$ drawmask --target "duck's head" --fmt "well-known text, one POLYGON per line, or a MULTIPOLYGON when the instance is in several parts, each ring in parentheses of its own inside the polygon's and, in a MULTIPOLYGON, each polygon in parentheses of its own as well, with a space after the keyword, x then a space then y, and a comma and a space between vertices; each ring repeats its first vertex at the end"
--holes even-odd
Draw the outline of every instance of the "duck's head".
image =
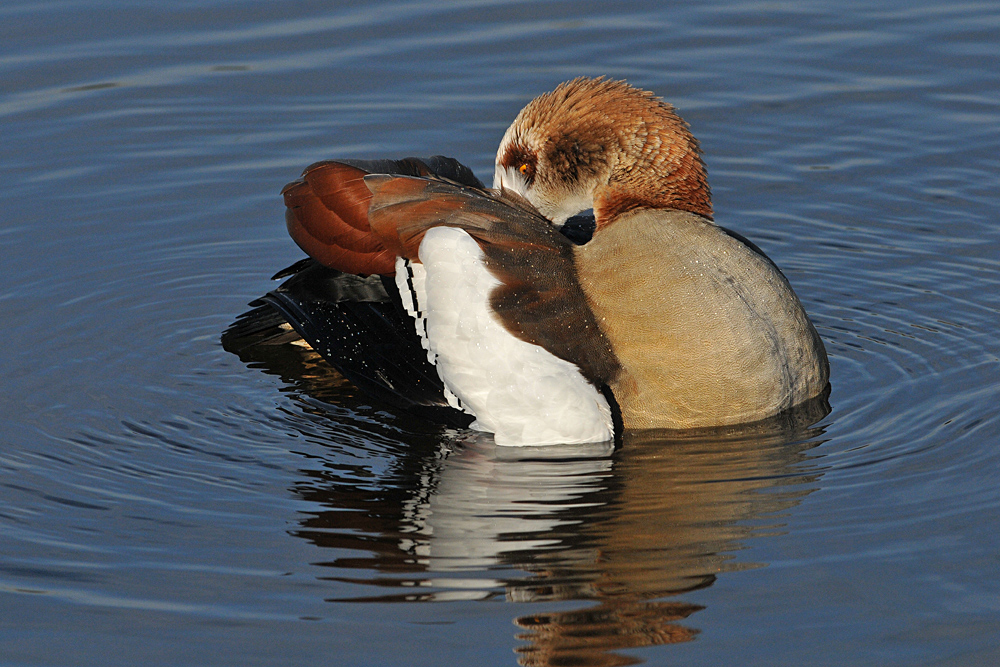
POLYGON ((495 161, 494 187, 512 190, 526 198, 558 227, 575 214, 593 207, 599 229, 622 213, 638 208, 681 209, 712 219, 710 193, 698 143, 672 107, 651 93, 631 86, 625 82, 581 77, 559 85, 555 90, 533 99, 518 115, 502 139, 495 161))

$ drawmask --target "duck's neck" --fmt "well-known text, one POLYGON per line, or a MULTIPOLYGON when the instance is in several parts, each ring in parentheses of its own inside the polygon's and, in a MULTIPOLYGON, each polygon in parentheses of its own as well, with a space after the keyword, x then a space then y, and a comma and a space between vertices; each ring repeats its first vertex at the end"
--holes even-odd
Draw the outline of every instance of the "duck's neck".
POLYGON ((639 127, 630 129, 628 138, 622 137, 621 151, 615 160, 607 182, 594 189, 594 208, 598 228, 627 212, 638 209, 672 209, 690 212, 710 220, 714 219, 706 170, 697 141, 680 119, 673 116, 670 123, 640 123, 639 127))

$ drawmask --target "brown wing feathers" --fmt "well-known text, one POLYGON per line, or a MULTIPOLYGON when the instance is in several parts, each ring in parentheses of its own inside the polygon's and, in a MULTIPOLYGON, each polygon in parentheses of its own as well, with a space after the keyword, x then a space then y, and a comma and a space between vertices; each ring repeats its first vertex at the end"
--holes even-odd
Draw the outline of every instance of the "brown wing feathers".
POLYGON ((369 175, 365 181, 373 196, 368 215, 370 227, 388 246, 394 246, 401 256, 416 260, 420 242, 428 229, 441 225, 460 227, 471 233, 478 241, 488 236, 498 221, 497 212, 487 210, 494 201, 482 190, 474 190, 442 181, 385 175, 369 175))
POLYGON ((286 207, 286 223, 290 235, 303 251, 328 267, 355 274, 393 274, 396 256, 371 230, 368 224, 368 211, 371 195, 363 180, 367 172, 356 167, 334 162, 324 162, 308 167, 300 179, 287 185, 282 191, 286 207))
POLYGON ((393 174, 445 178, 454 183, 481 190, 483 185, 468 168, 452 158, 433 156, 429 158, 405 158, 401 160, 351 160, 318 162, 307 168, 300 179, 287 185, 282 191, 287 208, 286 220, 289 233, 298 245, 309 255, 327 267, 355 274, 394 274, 396 257, 403 254, 398 244, 398 236, 392 231, 380 237, 369 227, 368 210, 372 195, 362 180, 368 174, 393 174))
POLYGON ((428 229, 441 225, 460 227, 472 236, 484 251, 487 267, 501 283, 490 297, 491 306, 509 332, 579 366, 584 375, 598 387, 613 380, 621 368, 610 345, 600 328, 574 275, 572 244, 527 203, 506 193, 498 196, 486 190, 433 178, 369 174, 364 169, 337 162, 323 162, 308 168, 301 179, 284 188, 289 234, 303 250, 323 264, 348 273, 392 275, 397 255, 418 261, 419 244, 428 229))

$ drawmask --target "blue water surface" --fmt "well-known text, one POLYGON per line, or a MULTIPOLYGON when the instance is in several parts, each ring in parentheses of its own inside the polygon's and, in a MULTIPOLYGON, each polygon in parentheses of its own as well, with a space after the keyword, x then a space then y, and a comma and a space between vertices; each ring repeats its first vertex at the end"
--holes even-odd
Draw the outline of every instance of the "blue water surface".
POLYGON ((442 1, 342 2, 19 0, 0 7, 0 660, 3 666, 232 665, 1000 665, 1000 238, 1000 3, 932 0, 659 3, 442 1), (577 75, 608 75, 654 91, 675 105, 702 143, 719 222, 753 239, 783 268, 825 340, 833 368, 829 416, 775 432, 731 432, 685 439, 635 433, 617 447, 597 446, 508 450, 470 432, 451 430, 373 405, 302 347, 285 346, 258 360, 223 351, 219 333, 301 253, 286 236, 279 190, 310 162, 333 157, 456 156, 488 181, 502 132, 527 100, 577 75))

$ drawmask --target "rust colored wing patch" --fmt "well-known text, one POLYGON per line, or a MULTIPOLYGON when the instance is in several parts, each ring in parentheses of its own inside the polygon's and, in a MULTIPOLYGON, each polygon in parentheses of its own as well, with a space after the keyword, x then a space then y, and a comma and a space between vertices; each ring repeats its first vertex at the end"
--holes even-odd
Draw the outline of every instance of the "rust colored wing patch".
POLYGON ((476 188, 484 187, 470 170, 456 160, 442 156, 433 156, 429 158, 406 158, 399 160, 344 160, 319 162, 307 167, 301 178, 285 186, 282 192, 287 208, 286 221, 289 233, 302 250, 325 266, 348 273, 393 275, 398 248, 373 234, 368 222, 368 210, 371 194, 362 180, 367 174, 380 173, 438 177, 476 188))
POLYGON ((435 179, 380 175, 370 175, 364 179, 373 194, 367 218, 372 230, 389 247, 397 248, 401 255, 415 260, 424 233, 434 226, 460 227, 476 240, 484 252, 487 269, 501 282, 490 296, 491 307, 507 330, 514 335, 578 366, 586 378, 599 388, 613 380, 620 371, 619 362, 589 306, 575 273, 572 244, 527 202, 515 195, 484 190, 435 179))
POLYGON ((286 207, 286 222, 289 234, 301 249, 325 266, 353 274, 393 274, 396 256, 372 233, 367 220, 367 212, 371 195, 364 183, 365 171, 356 167, 336 162, 314 164, 305 171, 300 179, 287 185, 282 191, 286 207))

